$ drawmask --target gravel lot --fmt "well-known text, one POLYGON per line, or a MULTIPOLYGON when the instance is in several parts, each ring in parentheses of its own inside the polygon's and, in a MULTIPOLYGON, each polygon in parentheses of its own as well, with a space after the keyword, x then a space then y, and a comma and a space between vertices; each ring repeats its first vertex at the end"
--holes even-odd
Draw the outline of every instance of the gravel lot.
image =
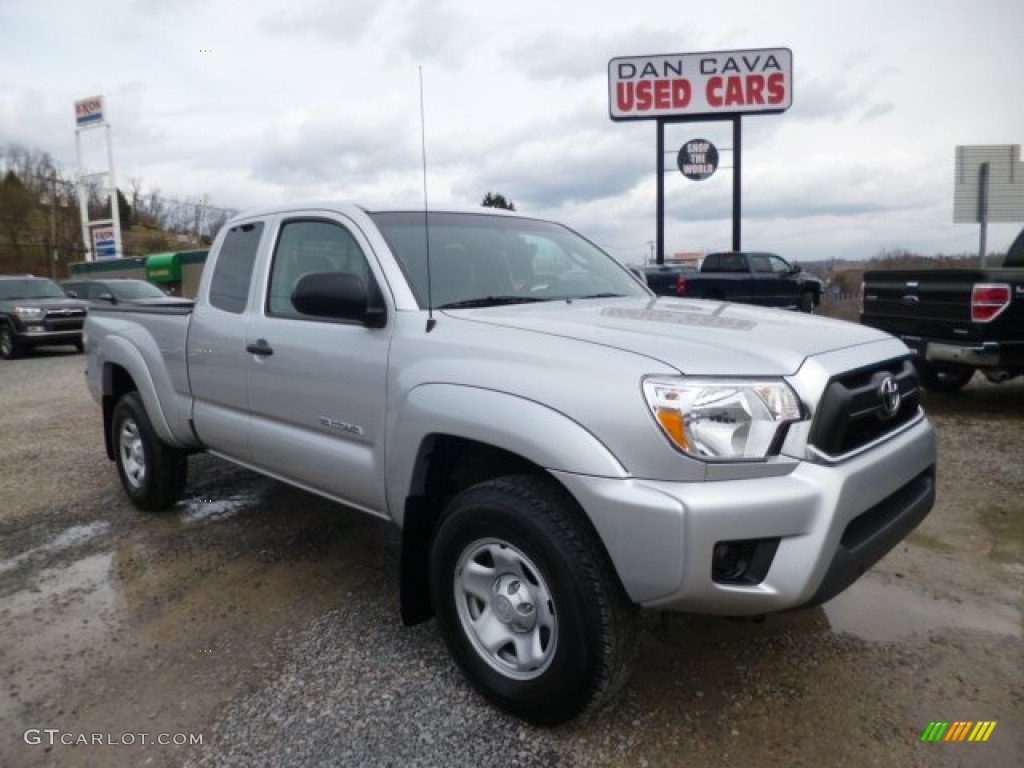
POLYGON ((549 730, 530 727, 496 712, 467 687, 447 655, 433 621, 408 630, 397 619, 397 532, 385 524, 203 455, 191 459, 188 498, 168 515, 141 515, 128 504, 103 450, 99 411, 86 392, 80 355, 45 352, 0 367, 0 766, 279 766, 283 765, 608 766, 770 765, 791 766, 1018 766, 1024 750, 1024 660, 1022 630, 1024 571, 1024 381, 994 386, 978 378, 958 396, 926 396, 925 406, 940 432, 940 501, 922 527, 851 589, 822 608, 753 621, 647 614, 638 668, 619 706, 582 723, 549 730), (934 720, 998 721, 987 743, 921 743, 922 731, 934 720), (144 745, 140 734, 201 735, 202 745, 144 745), (59 741, 91 741, 93 733, 115 743, 64 745, 59 741), (40 744, 26 743, 26 730, 38 728, 40 744), (51 747, 45 729, 57 730, 51 747))

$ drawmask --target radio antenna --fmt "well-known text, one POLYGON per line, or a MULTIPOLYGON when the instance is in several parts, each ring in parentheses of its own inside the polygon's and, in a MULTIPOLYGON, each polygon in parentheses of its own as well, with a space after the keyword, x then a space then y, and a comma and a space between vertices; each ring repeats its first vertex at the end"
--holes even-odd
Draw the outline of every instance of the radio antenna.
POLYGON ((419 76, 421 133, 421 145, 423 188, 424 216, 425 253, 427 279, 427 289, 428 317, 425 331, 429 333, 436 325, 436 321, 433 315, 432 282, 430 251, 429 213, 427 177, 427 160, 425 130, 425 120, 423 74, 422 65, 418 66, 419 76))

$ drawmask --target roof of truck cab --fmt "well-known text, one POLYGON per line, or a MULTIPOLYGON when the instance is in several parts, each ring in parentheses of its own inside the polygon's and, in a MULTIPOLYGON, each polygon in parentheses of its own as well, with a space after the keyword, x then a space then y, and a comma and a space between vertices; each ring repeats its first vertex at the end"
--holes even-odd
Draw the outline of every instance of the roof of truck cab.
MULTIPOLYGON (((423 203, 406 205, 392 203, 380 206, 359 204, 350 201, 328 200, 313 200, 284 203, 244 211, 233 217, 231 221, 247 219, 262 216, 300 211, 321 210, 350 214, 358 211, 366 214, 391 213, 424 213, 423 203)), ((499 208, 441 205, 428 207, 429 213, 455 213, 497 215, 524 218, 537 218, 535 217, 525 217, 518 212, 499 208)))

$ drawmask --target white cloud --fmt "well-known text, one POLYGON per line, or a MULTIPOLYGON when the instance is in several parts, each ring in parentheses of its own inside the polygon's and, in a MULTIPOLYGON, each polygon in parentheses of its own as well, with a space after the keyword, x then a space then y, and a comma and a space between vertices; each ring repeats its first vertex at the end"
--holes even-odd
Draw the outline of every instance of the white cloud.
MULTIPOLYGON (((419 199, 422 192, 418 67, 423 66, 431 200, 474 205, 487 191, 502 192, 529 213, 559 217, 614 249, 644 256, 654 235, 654 124, 610 122, 605 67, 612 56, 786 46, 794 51, 794 104, 789 113, 743 119, 743 244, 774 249, 803 260, 830 255, 864 257, 893 246, 945 253, 977 249, 977 228, 951 222, 953 146, 961 143, 1024 143, 1024 102, 1015 96, 1024 5, 1012 0, 909 0, 901 4, 871 0, 848 6, 791 0, 762 4, 729 0, 702 7, 664 0, 567 0, 488 4, 460 0, 254 0, 242 5, 221 0, 54 1, 47 3, 0 3, 0 139, 40 148, 68 167, 74 162, 72 100, 100 92, 107 98, 119 178, 139 177, 175 198, 206 194, 228 207, 242 208, 314 195, 379 201, 419 199)), ((685 139, 703 135, 721 147, 723 168, 707 182, 688 182, 674 171, 674 156, 665 157, 668 250, 729 246, 731 138, 728 122, 668 127, 666 150, 673 153, 685 139)), ((991 227, 990 247, 1006 248, 1018 226, 991 227)))

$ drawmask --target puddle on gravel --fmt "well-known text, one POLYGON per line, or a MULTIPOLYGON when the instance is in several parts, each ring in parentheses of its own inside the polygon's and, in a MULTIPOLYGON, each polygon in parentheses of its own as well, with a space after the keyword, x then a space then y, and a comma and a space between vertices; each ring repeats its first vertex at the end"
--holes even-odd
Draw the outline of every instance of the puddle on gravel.
POLYGON ((0 560, 0 575, 16 569, 36 557, 60 552, 73 547, 84 544, 104 534, 110 527, 109 521, 95 521, 91 523, 69 527, 50 540, 43 544, 24 551, 12 557, 0 560))
POLYGON ((823 606, 825 616, 834 631, 874 642, 888 642, 915 635, 944 630, 968 630, 1018 638, 1022 636, 1021 612, 1011 606, 997 603, 981 604, 943 600, 921 590, 915 590, 896 584, 865 577, 823 606))
POLYGON ((58 695, 66 675, 73 669, 81 666, 87 657, 101 655, 96 649, 107 645, 116 627, 116 597, 109 578, 112 554, 102 553, 41 570, 33 577, 31 586, 0 599, 0 625, 5 627, 0 657, 10 674, 10 682, 2 686, 6 694, 0 697, 0 720, 12 716, 19 702, 27 698, 45 701, 58 695))
POLYGON ((181 504, 184 508, 181 515, 182 522, 186 524, 197 524, 222 520, 235 516, 250 507, 258 505, 262 500, 262 493, 248 492, 221 498, 201 498, 197 497, 183 500, 181 504))

